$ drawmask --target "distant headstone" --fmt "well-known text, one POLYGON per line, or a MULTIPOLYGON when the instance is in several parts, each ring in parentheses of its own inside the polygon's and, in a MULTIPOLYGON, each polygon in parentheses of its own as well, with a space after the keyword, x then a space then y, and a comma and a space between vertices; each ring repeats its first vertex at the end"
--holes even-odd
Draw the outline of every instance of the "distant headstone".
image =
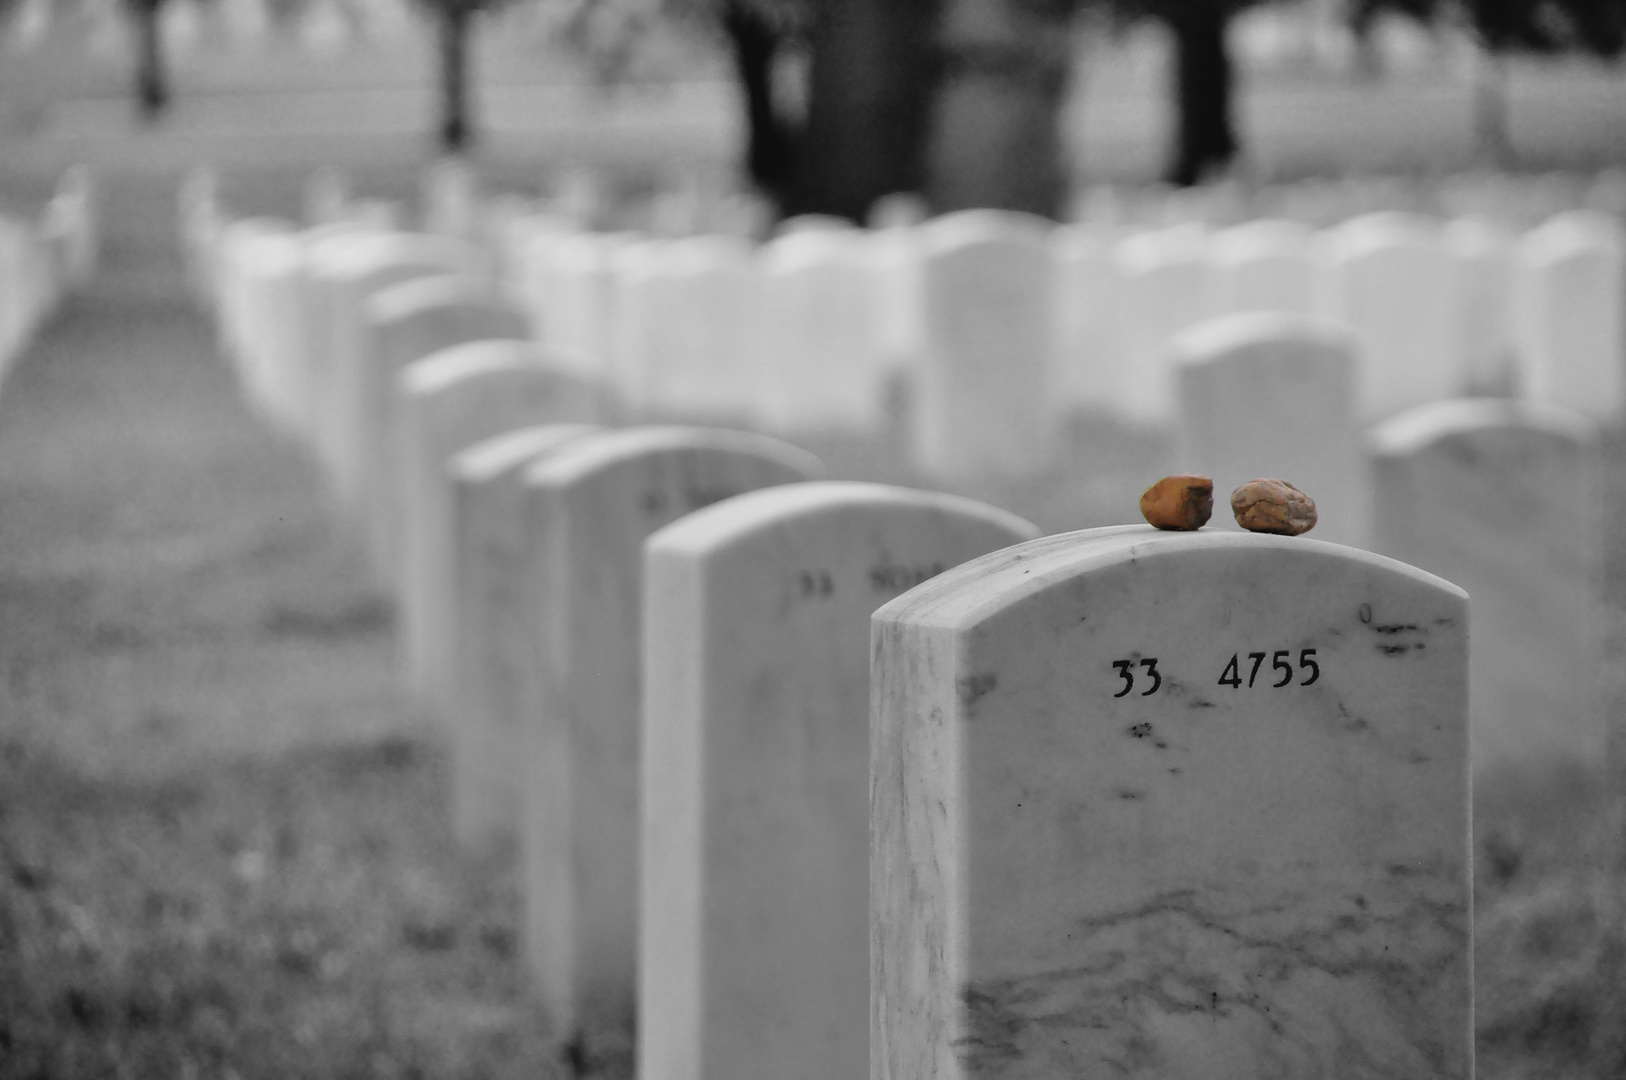
POLYGON ((1004 211, 962 211, 942 216, 921 227, 923 247, 922 279, 925 343, 914 396, 913 433, 915 464, 935 477, 1022 476, 1042 470, 1054 453, 1056 406, 1048 392, 1053 346, 1055 261, 1050 247, 1052 224, 1038 217, 1004 211))
POLYGON ((377 570, 394 586, 400 519, 395 457, 399 374, 413 363, 452 347, 478 341, 524 339, 524 318, 494 295, 489 285, 452 274, 414 278, 378 289, 367 300, 368 341, 358 373, 357 411, 348 423, 347 453, 358 456, 352 466, 359 480, 357 488, 368 524, 369 547, 377 570))
POLYGON ((1209 299, 1207 250, 1209 231, 1204 225, 1190 224, 1135 234, 1120 241, 1113 252, 1120 279, 1119 291, 1118 344, 1122 361, 1118 399, 1134 421, 1164 424, 1173 418, 1175 406, 1173 376, 1167 367, 1167 339, 1207 317, 1209 299))
POLYGON ((1363 359, 1359 396, 1361 415, 1367 419, 1387 417, 1403 409, 1459 395, 1467 381, 1457 340, 1456 271, 1436 219, 1402 212, 1368 214, 1352 219, 1323 235, 1324 289, 1320 313, 1352 326, 1360 343, 1363 359))
POLYGON ((398 377, 396 483, 400 499, 398 566, 400 632, 407 686, 417 702, 438 722, 447 722, 457 710, 454 698, 456 642, 453 628, 451 492, 446 462, 457 452, 501 432, 540 424, 592 422, 599 418, 599 390, 548 359, 548 353, 527 342, 485 341, 455 346, 410 364, 398 377))
POLYGON ((479 264, 478 254, 470 245, 443 237, 363 232, 341 247, 328 248, 328 258, 309 269, 316 288, 325 294, 318 309, 319 324, 314 328, 326 345, 317 358, 319 367, 317 445, 341 506, 359 505, 362 481, 358 459, 347 451, 360 409, 366 373, 371 367, 367 354, 371 344, 367 305, 369 297, 382 288, 418 277, 457 274, 473 276, 479 264))
MULTIPOLYGON (((537 588, 531 603, 541 622, 535 701, 529 728, 521 846, 524 890, 523 950, 554 1034, 586 1047, 626 1045, 635 1010, 638 913, 642 548, 647 535, 687 513, 745 491, 812 478, 820 470, 816 459, 781 442, 755 435, 706 429, 657 427, 593 435, 559 448, 525 476, 538 542, 530 578, 537 588)), ((651 686, 651 693, 685 693, 683 687, 651 686)))
POLYGON ((1626 233, 1620 220, 1588 210, 1560 215, 1524 235, 1517 248, 1513 289, 1514 331, 1523 391, 1527 396, 1585 414, 1605 423, 1617 422, 1626 411, 1626 233))
POLYGON ((506 847, 515 841, 519 822, 524 724, 530 721, 522 688, 529 683, 524 668, 534 662, 537 614, 525 603, 529 526, 521 478, 526 468, 571 440, 602 429, 586 424, 550 424, 507 431, 455 453, 447 465, 452 484, 453 574, 456 712, 451 733, 453 831, 463 845, 476 850, 506 847))
POLYGON ((1472 596, 1473 687, 1472 748, 1476 775, 1504 772, 1538 773, 1552 765, 1602 763, 1607 739, 1601 703, 1602 631, 1598 601, 1602 585, 1602 489, 1597 436, 1592 424, 1579 414, 1541 403, 1483 399, 1441 403, 1396 416, 1373 431, 1374 549, 1451 579, 1472 596))
POLYGON ((1464 216, 1447 223, 1444 232, 1445 243, 1454 263, 1459 288, 1455 289, 1457 338, 1461 353, 1460 363, 1469 387, 1479 393, 1509 392, 1515 385, 1513 334, 1514 236, 1510 230, 1489 218, 1464 216))
POLYGON ((1013 515, 962 498, 871 484, 807 483, 763 489, 688 515, 651 536, 645 550, 643 796, 639 1024, 640 1080, 748 1080, 865 1075, 868 1043, 869 617, 876 607, 950 566, 1037 535, 1037 528, 1013 515))
POLYGON ((1235 528, 1227 499, 1233 489, 1255 478, 1284 479, 1312 497, 1318 510, 1315 538, 1365 547, 1369 515, 1366 469, 1353 395, 1359 367, 1355 341, 1347 329, 1312 316, 1256 311, 1220 316, 1197 325, 1169 342, 1179 404, 1177 468, 1213 478, 1216 500, 1215 528, 1235 528))
POLYGON ((1314 307, 1315 262, 1313 256, 1313 230, 1299 222, 1277 219, 1260 219, 1221 230, 1213 235, 1208 244, 1210 311, 1219 315, 1247 311, 1268 311, 1302 315, 1310 314, 1314 307))
POLYGON ((666 250, 665 267, 671 292, 670 350, 665 354, 669 367, 660 374, 660 406, 698 420, 739 424, 753 417, 755 383, 766 358, 761 351, 761 282, 755 249, 749 242, 733 237, 712 235, 687 237, 672 241, 666 250))
POLYGON ((421 200, 424 232, 474 243, 479 239, 481 196, 479 179, 469 162, 457 158, 445 158, 430 165, 424 172, 421 200))
POLYGON ((756 414, 771 431, 791 432, 814 430, 869 431, 879 423, 884 402, 882 361, 879 351, 880 313, 873 264, 864 234, 852 228, 800 229, 783 234, 762 247, 763 326, 753 374, 756 385, 756 414))
POLYGON ((344 220, 347 215, 350 202, 350 183, 345 173, 334 167, 323 167, 313 171, 307 179, 303 191, 303 217, 307 224, 318 225, 344 220))
POLYGON ((1056 321, 1050 390, 1070 408, 1122 413, 1129 408, 1122 396, 1129 373, 1124 367, 1119 347, 1120 281, 1112 256, 1114 231, 1098 226, 1076 225, 1059 227, 1053 240, 1056 265, 1054 317, 1056 321))
POLYGON ((1469 1078, 1473 1049, 1472 922, 1467 765, 1468 605, 1463 591, 1408 566, 1307 538, 1123 526, 1048 537, 976 559, 913 590, 875 612, 872 637, 871 1076, 875 1080, 1109 1076, 1135 1080, 1343 1076, 1469 1078))

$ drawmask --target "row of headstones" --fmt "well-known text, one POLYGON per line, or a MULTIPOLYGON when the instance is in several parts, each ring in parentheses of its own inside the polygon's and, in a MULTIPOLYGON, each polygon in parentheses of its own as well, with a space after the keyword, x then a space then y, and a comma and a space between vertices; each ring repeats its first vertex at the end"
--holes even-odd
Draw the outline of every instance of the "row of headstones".
POLYGON ((1048 438, 1070 410, 1098 410, 1148 424, 1174 420, 1173 373, 1163 346, 1169 336, 1216 315, 1249 310, 1318 315, 1351 326, 1361 353, 1357 400, 1367 420, 1467 392, 1514 392, 1614 422, 1626 408, 1626 238, 1613 218, 1579 212, 1560 216, 1518 237, 1469 218, 1448 225, 1401 214, 1360 217, 1321 235, 1287 221, 1259 221, 1214 233, 1189 226, 1119 237, 1010 214, 976 211, 947 215, 913 229, 877 232, 809 229, 757 246, 722 236, 668 241, 618 234, 559 231, 523 219, 514 223, 509 285, 532 317, 538 340, 604 359, 603 375, 627 401, 654 412, 751 421, 776 430, 873 430, 885 420, 889 389, 903 376, 929 397, 936 367, 965 364, 985 374, 974 403, 1009 397, 1027 435, 1010 440, 1003 428, 980 441, 956 423, 956 446, 924 451, 928 468, 947 453, 954 471, 1012 473, 1048 459, 1048 438))
MULTIPOLYGON (((1222 491, 1257 475, 1287 475, 1316 497, 1321 508, 1320 537, 1390 552, 1473 587, 1484 598, 1486 654, 1507 659, 1484 665, 1485 754, 1510 762, 1541 755, 1541 735, 1529 733, 1524 717, 1534 703, 1550 718, 1561 755, 1586 757, 1597 708, 1595 669, 1603 635, 1595 607, 1602 557, 1597 435, 1590 421, 1555 407, 1513 402, 1447 403, 1400 416, 1369 433, 1351 406, 1358 354, 1345 331, 1306 317, 1240 314, 1195 328, 1172 341, 1180 422, 1176 460, 1215 475, 1222 491), (1453 453, 1464 457, 1410 500, 1395 493, 1412 482, 1374 472, 1369 447, 1400 446, 1401 474, 1453 453), (1396 548, 1395 529, 1418 513, 1417 536, 1396 548)), ((376 234, 358 226, 326 226, 299 236, 248 220, 225 231, 273 241, 285 257, 279 308, 226 289, 227 322, 238 311, 231 339, 250 396, 276 425, 311 446, 349 520, 365 534, 379 580, 402 587, 402 627, 420 657, 430 652, 427 627, 444 621, 432 599, 445 530, 417 528, 425 505, 439 505, 432 477, 448 446, 425 446, 406 431, 413 411, 406 388, 463 373, 529 372, 544 355, 557 380, 571 379, 577 400, 594 400, 593 416, 629 416, 594 380, 581 358, 524 343, 524 320, 479 279, 470 251, 445 238, 376 234), (456 363, 420 363, 450 348, 456 363)), ((1005 422, 991 388, 960 387, 964 424, 998 432, 1005 422)))
POLYGON ((456 454, 449 467, 458 557, 455 675, 429 702, 453 746, 457 829, 474 846, 516 833, 524 887, 523 949, 554 1031, 589 1055, 635 1037, 644 1080, 861 1075, 869 1059, 872 1077, 1085 1075, 1113 1064, 1137 1077, 1244 1075, 1331 1075, 1355 1052, 1379 1075, 1467 1076, 1471 1031, 1467 600, 1460 589, 1401 564, 1335 545, 1231 533, 1165 534, 1137 525, 1044 537, 1023 520, 970 500, 868 484, 806 482, 818 464, 782 442, 719 430, 548 426, 512 430, 456 454))
MULTIPOLYGON (((167 56, 185 56, 224 45, 260 49, 289 37, 305 51, 315 55, 339 53, 369 40, 388 40, 422 33, 409 4, 401 0, 355 0, 343 4, 322 0, 302 6, 291 29, 279 29, 273 3, 268 0, 227 0, 217 3, 200 3, 189 0, 169 0, 158 8, 159 33, 167 56)), ((121 58, 129 56, 137 29, 130 13, 119 0, 107 0, 71 6, 51 0, 21 0, 0 25, 8 49, 18 53, 34 52, 60 34, 81 45, 94 55, 121 58)))
POLYGON ((1197 224, 1151 229, 1103 223, 1055 228, 1038 218, 982 211, 925 220, 918 201, 901 195, 875 207, 880 228, 863 232, 833 218, 793 217, 762 246, 735 235, 671 237, 583 229, 595 203, 584 182, 542 214, 509 197, 484 201, 470 168, 444 162, 424 174, 425 229, 486 246, 505 285, 532 315, 537 339, 603 360, 602 374, 630 404, 663 414, 752 422, 779 431, 876 428, 899 381, 964 340, 964 323, 975 323, 979 354, 999 356, 1003 392, 1028 394, 1021 425, 1034 434, 1011 445, 999 431, 981 447, 962 440, 960 469, 1005 473, 1044 460, 1047 437, 1067 410, 1100 409, 1141 422, 1168 423, 1173 417, 1172 375, 1162 346, 1169 336, 1216 314, 1248 310, 1317 314, 1353 326, 1364 358, 1358 388, 1366 419, 1467 392, 1513 392, 1615 422, 1626 409, 1626 232, 1617 216, 1585 210, 1562 213, 1521 234, 1478 215, 1447 221, 1415 213, 1371 213, 1321 231, 1286 219, 1261 219, 1214 231, 1197 224))
MULTIPOLYGON (((874 936, 878 1075, 907 1075, 923 1059, 985 1076, 1017 1059, 1071 1070, 1134 1050, 1157 1075, 1198 1075, 1189 1047, 1199 1034, 1234 1062, 1297 1063, 1310 1072, 1358 1045, 1391 1074, 1458 1075, 1467 1040, 1465 639, 1460 594, 1376 559, 1315 544, 1215 534, 1160 538, 1143 529, 1054 538, 943 577, 876 642, 875 867, 869 872, 864 620, 877 603, 952 564, 1030 533, 1001 513, 941 497, 861 486, 797 486, 677 516, 747 488, 807 477, 815 465, 784 445, 737 433, 518 426, 594 417, 598 395, 516 343, 481 342, 413 362, 399 383, 396 465, 404 466, 401 581, 407 665, 420 701, 450 725, 459 831, 471 841, 523 822, 528 953, 560 1033, 626 1033, 636 1000, 647 1076, 801 1075, 863 1068, 868 917, 874 936), (937 547, 972 526, 1000 534, 956 554, 937 547), (1078 703, 1100 700, 1123 723, 1091 726, 1078 703), (1121 941, 1158 942, 1126 965, 1121 941), (1417 968, 1391 961, 1397 930, 1417 968), (819 619, 849 612, 846 640, 819 619), (1306 699, 1252 697, 1313 689, 1306 699)), ((1485 421, 1452 427, 1436 418, 1428 438, 1395 436, 1391 534, 1444 524, 1485 421)), ((381 285, 390 256, 374 237, 372 262, 353 251, 346 285, 379 301, 436 281, 381 285)), ((1526 745, 1572 752, 1525 713, 1526 745)), ((1535 439, 1517 434, 1502 464, 1526 462, 1535 439)), ((1469 561, 1524 559, 1479 543, 1469 561)))
MULTIPOLYGON (((1602 650, 1595 600, 1601 569, 1597 432, 1586 418, 1533 402, 1450 402, 1403 415, 1370 433, 1351 406, 1359 356, 1346 331, 1305 317, 1251 313, 1214 320, 1172 340, 1180 423, 1176 461, 1211 472, 1224 490, 1258 475, 1287 475, 1316 497, 1321 507, 1320 537, 1390 552, 1484 592, 1484 611, 1500 613, 1482 632, 1508 660, 1483 667, 1487 687, 1507 675, 1517 686, 1483 694, 1487 754, 1510 761, 1541 755, 1540 738, 1518 735, 1531 694, 1552 717, 1562 755, 1587 756, 1586 734, 1598 710, 1592 666, 1602 650), (1394 493, 1403 480, 1379 472, 1374 495, 1371 447, 1395 446, 1402 462, 1462 454, 1465 463, 1410 501, 1394 493), (1416 536, 1433 540, 1395 540, 1395 530, 1416 508, 1425 508, 1416 536), (1498 461, 1490 475, 1473 466, 1498 461)), ((436 498, 432 477, 447 446, 425 446, 411 433, 411 387, 465 374, 532 373, 542 362, 600 417, 635 416, 597 383, 581 357, 524 343, 524 321, 483 283, 470 250, 446 238, 378 234, 356 225, 329 225, 297 236, 252 220, 228 226, 224 234, 272 241, 285 257, 280 306, 263 306, 228 287, 222 299, 243 380, 265 416, 312 447, 349 519, 366 535, 379 580, 404 587, 403 626, 421 656, 430 624, 444 622, 427 600, 445 542, 413 525, 436 498), (447 365, 422 362, 447 350, 457 361, 447 365)), ((995 392, 973 371, 973 384, 958 388, 964 425, 1004 431, 995 392)))
POLYGON ((69 291, 85 283, 94 271, 98 249, 98 227, 92 179, 86 167, 76 166, 64 171, 49 198, 37 209, 0 214, 0 382, 4 378, 43 324, 50 318, 69 291))

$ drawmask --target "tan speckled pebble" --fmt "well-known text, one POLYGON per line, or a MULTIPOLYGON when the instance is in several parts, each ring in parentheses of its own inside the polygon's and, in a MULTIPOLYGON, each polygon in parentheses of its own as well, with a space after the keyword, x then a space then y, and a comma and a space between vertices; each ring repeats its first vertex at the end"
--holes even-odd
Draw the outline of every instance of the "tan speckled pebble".
POLYGON ((1161 478, 1144 492, 1140 500, 1140 509, 1147 521, 1157 528, 1172 531, 1193 531, 1199 529, 1210 520, 1213 508, 1213 482, 1208 476, 1176 474, 1161 478))
POLYGON ((1235 489, 1231 495, 1231 504, 1237 523, 1249 531, 1289 535, 1300 535, 1312 529, 1318 520, 1314 500, 1286 481, 1275 479, 1255 479, 1235 489))

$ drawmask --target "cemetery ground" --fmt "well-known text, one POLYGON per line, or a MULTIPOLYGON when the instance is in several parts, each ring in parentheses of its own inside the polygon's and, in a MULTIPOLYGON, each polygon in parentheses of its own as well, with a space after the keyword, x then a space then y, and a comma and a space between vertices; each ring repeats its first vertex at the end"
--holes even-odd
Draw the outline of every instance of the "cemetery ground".
MULTIPOLYGON (((185 294, 173 238, 173 175, 107 176, 103 271, 28 351, 0 397, 0 1077, 558 1077, 517 964, 515 878, 496 863, 472 864, 454 849, 446 815, 447 762, 395 692, 391 611, 365 587, 359 540, 337 530, 312 465, 247 414, 204 321, 185 294)), ((1560 779, 1541 787, 1477 792, 1476 867, 1479 1075, 1488 1079, 1626 1076, 1626 865, 1621 858, 1621 805, 1560 779)), ((1176 465, 1161 439, 1094 420, 1077 424, 1061 464, 1028 482, 962 489, 1054 531, 1134 521, 1140 488, 1176 465)), ((881 440, 797 439, 826 460, 832 476, 936 486, 906 470, 895 433, 881 440)), ((1612 716, 1626 703, 1626 553, 1616 548, 1607 581, 1614 662, 1604 675, 1612 716)), ((245 212, 294 213, 300 170, 233 176, 228 194, 245 212)), ((1626 441, 1609 442, 1611 525, 1625 526, 1626 441)), ((414 177, 363 176, 362 190, 404 197, 414 177)), ((604 1078, 630 1076, 626 1060, 589 1064, 604 1078)))

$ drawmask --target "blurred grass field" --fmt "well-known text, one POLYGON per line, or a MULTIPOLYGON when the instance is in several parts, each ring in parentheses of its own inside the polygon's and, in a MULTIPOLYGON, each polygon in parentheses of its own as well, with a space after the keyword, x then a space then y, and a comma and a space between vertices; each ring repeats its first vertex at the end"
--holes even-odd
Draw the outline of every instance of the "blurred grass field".
MULTIPOLYGON (((471 865, 453 847, 444 811, 447 763, 395 694, 389 605, 364 589, 359 544, 335 530, 311 464, 248 416, 204 321, 185 297, 173 237, 174 177, 210 147, 240 164, 227 176, 226 198, 243 213, 296 213, 299 181, 334 141, 208 139, 90 127, 106 165, 107 250, 102 274, 32 347, 0 398, 0 1077, 489 1078, 559 1076, 516 961, 516 882, 500 865, 471 865)), ((1558 780, 1533 790, 1481 790, 1477 797, 1479 1075, 1487 1080, 1605 1080, 1626 1075, 1626 881, 1619 801, 1558 780)), ((1058 531, 1135 520, 1138 491, 1173 465, 1162 440, 1097 420, 1076 425, 1062 463, 1024 485, 961 489, 1058 531)), ((4 181, 19 206, 34 198, 74 144, 54 140, 49 101, 6 146, 4 181)), ((927 485, 901 462, 896 437, 882 441, 808 440, 835 476, 927 485)), ((381 157, 371 142, 350 146, 362 192, 409 198, 422 147, 401 135, 381 157)), ((1626 703, 1626 551, 1610 550, 1611 717, 1626 703)), ((1626 525, 1626 444, 1616 433, 1608 443, 1611 535, 1626 525)), ((498 186, 533 187, 545 152, 493 158, 498 186)), ((593 1071, 607 1079, 630 1076, 629 1062, 605 1061, 593 1071)))

